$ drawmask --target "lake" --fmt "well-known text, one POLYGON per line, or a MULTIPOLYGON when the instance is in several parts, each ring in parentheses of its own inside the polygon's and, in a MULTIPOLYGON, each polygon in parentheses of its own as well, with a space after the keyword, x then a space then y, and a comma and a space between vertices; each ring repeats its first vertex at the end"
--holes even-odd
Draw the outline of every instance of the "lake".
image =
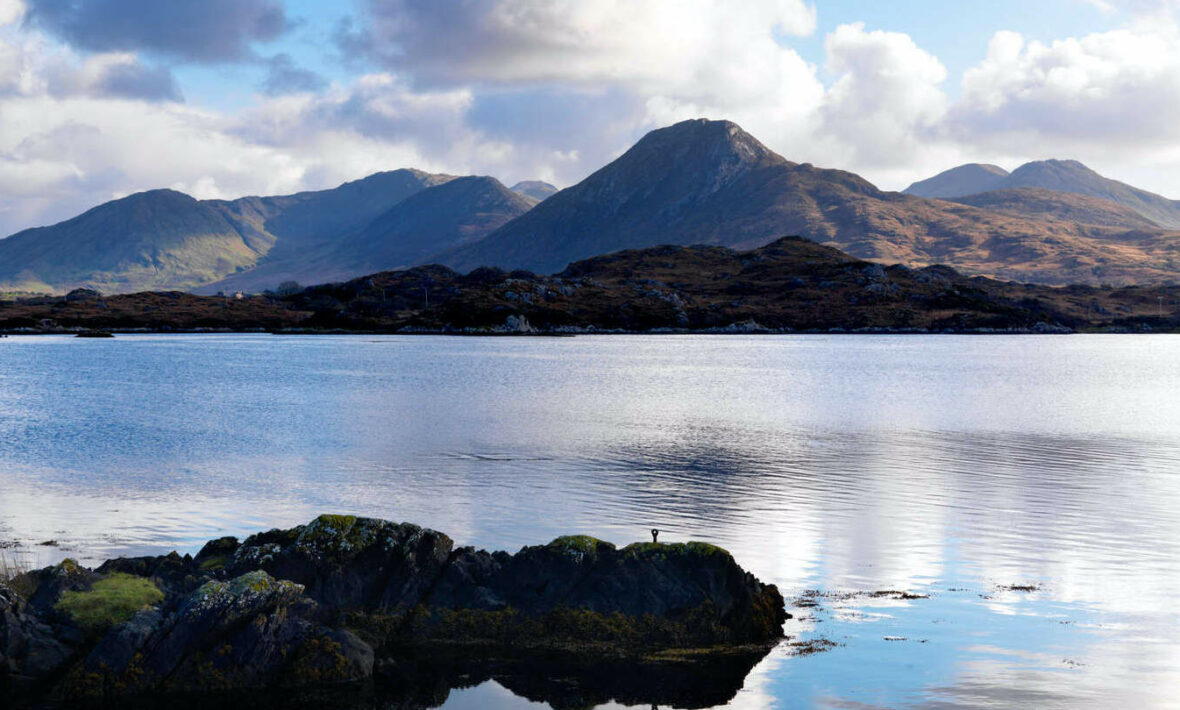
MULTIPOLYGON (((511 551, 569 533, 587 533, 621 544, 644 539, 658 526, 662 541, 705 540, 728 548, 743 566, 794 600, 807 596, 819 605, 791 609, 788 635, 835 642, 827 652, 798 656, 785 643, 756 665, 730 703, 734 707, 1170 707, 1180 680, 1180 336, 609 336, 566 338, 462 338, 395 336, 136 335, 101 341, 52 336, 0 339, 0 540, 19 544, 7 552, 39 565, 71 556, 89 563, 117 555, 193 552, 208 538, 305 523, 321 512, 351 513, 413 522, 444 531, 459 543, 511 551), (868 596, 876 590, 907 590, 926 599, 868 596)), ((451 691, 445 709, 539 707, 490 681, 451 691)))

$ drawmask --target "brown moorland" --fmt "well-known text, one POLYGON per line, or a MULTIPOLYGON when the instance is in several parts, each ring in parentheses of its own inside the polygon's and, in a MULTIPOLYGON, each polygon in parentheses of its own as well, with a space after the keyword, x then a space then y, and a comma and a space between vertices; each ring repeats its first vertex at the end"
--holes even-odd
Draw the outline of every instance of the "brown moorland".
POLYGON ((176 331, 199 329, 377 332, 556 333, 668 330, 686 332, 843 331, 871 330, 928 332, 1017 331, 1021 332, 1180 330, 1176 314, 1180 286, 1103 287, 1086 286, 1048 287, 965 276, 943 265, 916 269, 901 265, 885 267, 797 237, 790 237, 744 252, 716 246, 663 246, 617 253, 581 261, 552 277, 482 268, 464 275, 438 265, 375 274, 341 283, 313 286, 292 294, 229 299, 168 292, 102 297, 92 292, 0 303, 0 329, 21 332, 47 332, 82 328, 116 330, 139 329, 176 331))

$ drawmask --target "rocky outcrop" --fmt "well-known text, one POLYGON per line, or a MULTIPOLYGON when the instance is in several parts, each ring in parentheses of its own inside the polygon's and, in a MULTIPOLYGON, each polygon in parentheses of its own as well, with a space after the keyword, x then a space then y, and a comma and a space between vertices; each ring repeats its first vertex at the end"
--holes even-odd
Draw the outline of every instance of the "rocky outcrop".
MULTIPOLYGON (((305 586, 308 596, 329 607, 345 611, 369 609, 405 609, 421 603, 447 563, 453 543, 446 535, 410 524, 350 516, 322 515, 307 525, 288 530, 275 530, 249 537, 225 559, 227 574, 234 575, 261 569, 278 578, 289 580, 305 586)), ((209 559, 207 546, 196 557, 201 563, 209 559)))
POLYGON ((301 679, 304 683, 364 679, 372 673, 373 650, 346 630, 329 628, 317 621, 318 604, 306 597, 302 585, 275 579, 260 569, 228 581, 210 580, 183 598, 175 610, 145 609, 101 639, 71 676, 65 695, 108 695, 134 692, 203 691, 269 686, 301 679))
MULTIPOLYGON (((447 535, 410 524, 328 514, 300 527, 259 533, 241 541, 227 537, 209 542, 195 557, 180 554, 112 560, 92 572, 70 561, 22 576, 29 600, 0 585, 0 679, 61 701, 77 698, 268 688, 404 677, 407 664, 439 659, 468 668, 529 667, 528 655, 539 652, 580 668, 598 658, 658 665, 670 651, 681 665, 688 649, 729 649, 745 657, 758 657, 781 636, 786 613, 779 591, 747 574, 725 550, 704 543, 634 544, 622 548, 585 536, 565 537, 512 554, 455 547, 447 535), (141 609, 126 609, 126 596, 112 593, 118 585, 148 593, 141 609), (76 609, 86 609, 86 619, 72 617, 76 609)), ((714 652, 686 654, 703 662, 714 652)))
POLYGON ((56 629, 8 586, 0 584, 0 688, 6 697, 14 692, 14 686, 20 686, 47 678, 64 666, 74 652, 74 648, 82 642, 82 636, 67 629, 56 629))
MULTIPOLYGON (((594 639, 610 646, 615 635, 633 645, 667 646, 759 643, 777 637, 787 616, 776 587, 762 584, 741 569, 726 551, 705 543, 635 544, 619 549, 610 543, 584 536, 561 537, 545 546, 526 547, 513 556, 464 548, 458 551, 430 599, 433 609, 519 613, 518 624, 527 629, 534 618, 547 618, 552 632, 566 637, 569 642, 586 641, 587 627, 595 627, 594 639), (616 613, 633 621, 611 625, 616 613), (577 627, 563 632, 560 621, 577 627)), ((484 618, 468 615, 477 622, 463 637, 479 634, 484 618)), ((433 634, 449 639, 453 634, 431 630, 433 634)))

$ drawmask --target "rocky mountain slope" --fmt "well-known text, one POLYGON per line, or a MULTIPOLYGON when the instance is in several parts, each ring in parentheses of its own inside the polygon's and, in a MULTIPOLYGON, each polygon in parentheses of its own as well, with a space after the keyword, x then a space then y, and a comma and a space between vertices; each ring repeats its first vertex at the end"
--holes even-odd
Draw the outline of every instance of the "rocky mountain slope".
POLYGON ((1158 225, 1131 208, 1109 200, 1080 194, 1040 188, 1025 187, 1001 189, 953 198, 951 201, 1002 213, 1021 218, 1148 231, 1159 231, 1158 225))
POLYGON ((998 166, 988 164, 970 163, 950 169, 930 178, 912 184, 903 192, 921 197, 947 199, 1000 189, 1004 181, 1009 175, 1008 171, 998 166))
POLYGON ((278 248, 253 268, 195 289, 199 293, 235 292, 257 292, 274 288, 283 282, 318 283, 343 280, 378 271, 396 269, 422 263, 442 246, 465 244, 476 241, 507 222, 531 209, 537 200, 507 188, 494 178, 471 176, 452 179, 412 194, 363 226, 329 232, 332 238, 279 253, 278 248))
POLYGON ((1130 209, 1157 226, 1170 229, 1180 229, 1180 202, 1104 177, 1078 161, 1070 160, 1045 160, 1032 162, 1021 166, 1010 174, 990 173, 998 179, 970 180, 963 179, 963 175, 978 175, 981 168, 994 168, 994 166, 964 165, 944 172, 930 179, 913 184, 904 192, 919 196, 945 198, 958 198, 986 191, 1025 188, 1035 188, 1082 195, 1109 201, 1130 209))
POLYGON ((699 119, 653 131, 615 161, 474 244, 442 252, 434 260, 461 271, 484 265, 554 274, 573 261, 619 250, 666 244, 705 244, 747 249, 763 245, 783 234, 796 234, 840 248, 856 257, 915 266, 943 263, 970 273, 1043 283, 1131 283, 1176 278, 1180 264, 1180 235, 1158 228, 1134 228, 1048 219, 1042 214, 1018 214, 882 191, 855 174, 786 161, 733 123, 699 119))
POLYGON ((26 230, 0 241, 0 282, 6 290, 57 291, 87 284, 112 292, 194 285, 252 265, 275 245, 276 237, 264 229, 265 207, 252 203, 230 204, 201 202, 173 190, 158 190, 137 194, 96 207, 75 218, 54 226, 26 230))
POLYGON ((77 217, 53 226, 29 229, 0 241, 0 290, 62 292, 79 287, 96 288, 108 293, 152 289, 189 289, 272 260, 287 259, 346 231, 360 228, 407 197, 427 187, 445 182, 452 177, 408 170, 379 173, 332 189, 277 197, 247 197, 232 201, 212 200, 200 201, 173 190, 153 190, 105 203, 77 217))

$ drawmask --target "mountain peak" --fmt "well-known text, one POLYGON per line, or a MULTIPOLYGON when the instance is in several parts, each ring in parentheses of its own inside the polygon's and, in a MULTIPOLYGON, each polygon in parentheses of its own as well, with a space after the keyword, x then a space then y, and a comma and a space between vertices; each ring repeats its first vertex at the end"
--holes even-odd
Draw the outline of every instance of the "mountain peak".
POLYGON ((1051 174, 1074 175, 1097 178, 1102 176, 1079 161, 1071 159, 1047 159, 1045 160, 1033 161, 1026 163, 1012 172, 1011 179, 1018 180, 1022 176, 1036 174, 1051 174))
POLYGON ((536 180, 528 180, 519 182, 509 188, 514 192, 530 197, 536 200, 541 201, 558 192, 558 188, 547 182, 536 180))
POLYGON ((991 164, 969 163, 945 171, 931 178, 914 183, 904 190, 905 193, 928 198, 949 199, 998 189, 1001 184, 1010 174, 1001 167, 991 164))
POLYGON ((158 188, 133 193, 103 204, 122 204, 126 205, 144 202, 153 202, 157 201, 190 203, 197 202, 195 198, 183 192, 168 188, 158 188))
MULTIPOLYGON (((560 196, 572 202, 617 205, 646 203, 652 206, 660 201, 651 199, 657 195, 684 209, 728 186, 755 168, 776 165, 793 165, 767 148, 755 138, 730 121, 702 119, 688 120, 649 132, 620 157, 577 185, 562 192, 560 196)), ((543 206, 549 206, 552 200, 546 200, 543 206)))
POLYGON ((1171 229, 1180 229, 1180 204, 1158 195, 1103 176, 1079 161, 1071 159, 1047 159, 1025 163, 1011 173, 991 173, 984 170, 989 167, 976 164, 961 166, 910 186, 905 192, 924 197, 934 197, 953 200, 990 191, 1033 188, 1077 194, 1109 201, 1130 209, 1156 225, 1171 229))
POLYGON ((644 154, 668 151, 697 153, 720 162, 747 166, 767 161, 781 162, 785 161, 737 124, 728 120, 712 120, 704 118, 684 120, 666 127, 653 130, 644 136, 628 153, 644 154))

